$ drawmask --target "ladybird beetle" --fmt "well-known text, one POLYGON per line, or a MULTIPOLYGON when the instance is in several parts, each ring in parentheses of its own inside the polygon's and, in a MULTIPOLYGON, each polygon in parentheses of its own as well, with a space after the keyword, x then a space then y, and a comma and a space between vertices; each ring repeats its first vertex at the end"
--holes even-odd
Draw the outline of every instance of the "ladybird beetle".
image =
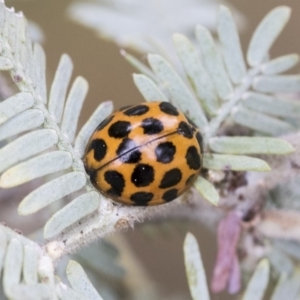
POLYGON ((172 105, 168 102, 150 102, 125 107, 108 116, 105 120, 101 122, 92 135, 87 145, 84 157, 85 168, 93 184, 100 192, 118 202, 128 205, 142 206, 163 204, 173 200, 189 188, 200 171, 202 164, 202 137, 199 130, 194 123, 187 118, 172 105))

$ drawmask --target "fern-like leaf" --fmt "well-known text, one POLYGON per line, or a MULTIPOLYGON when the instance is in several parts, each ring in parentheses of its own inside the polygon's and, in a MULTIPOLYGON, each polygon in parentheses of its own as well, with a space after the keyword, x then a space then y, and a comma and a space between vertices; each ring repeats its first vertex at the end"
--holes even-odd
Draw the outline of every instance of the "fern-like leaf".
MULTIPOLYGON (((187 278, 192 298, 195 300, 210 299, 207 285, 205 272, 198 244, 196 238, 191 233, 187 233, 183 246, 184 252, 184 256, 187 278)), ((262 259, 257 265, 251 278, 246 286, 241 299, 246 300, 258 299, 259 300, 263 299, 269 284, 270 270, 270 265, 268 259, 262 259)), ((276 284, 270 299, 273 300, 279 300, 285 298, 293 300, 297 300, 300 294, 299 269, 297 266, 293 271, 293 265, 292 265, 290 274, 282 273, 276 284)))
POLYGON ((44 249, 37 244, 6 227, 0 225, 0 274, 3 270, 3 286, 4 294, 10 299, 18 300, 61 299, 87 299, 102 299, 90 282, 82 268, 79 264, 74 261, 70 261, 67 267, 66 274, 71 286, 70 287, 55 279, 54 266, 51 258, 44 253, 44 249))
MULTIPOLYGON (((203 134, 207 149, 210 153, 204 155, 204 167, 215 170, 260 171, 270 170, 269 166, 261 160, 245 156, 237 156, 241 154, 285 154, 293 152, 293 148, 287 143, 278 139, 258 139, 250 137, 220 138, 216 137, 223 123, 230 120, 263 134, 276 136, 296 130, 289 120, 299 117, 300 104, 296 102, 274 94, 300 91, 300 75, 273 75, 285 71, 295 66, 299 59, 297 55, 289 55, 270 61, 268 57, 268 52, 289 19, 290 9, 286 7, 279 7, 270 12, 262 21, 254 33, 249 46, 246 63, 242 52, 237 29, 231 13, 227 7, 221 6, 218 16, 217 25, 220 47, 216 46, 212 35, 205 27, 198 25, 195 32, 199 47, 199 50, 183 34, 174 34, 173 39, 175 48, 184 68, 186 78, 181 79, 172 66, 162 56, 149 54, 148 61, 155 76, 143 65, 131 56, 123 51, 125 58, 141 71, 145 75, 134 75, 134 80, 137 87, 146 100, 150 101, 167 98, 175 104, 198 125, 203 134), (210 154, 215 151, 223 154, 210 154), (247 62, 251 68, 247 70, 247 62), (146 77, 149 73, 152 79, 146 77)), ((204 191, 199 184, 195 185, 204 198, 211 194, 204 191)))
POLYGON ((90 282, 83 269, 78 263, 74 261, 70 261, 68 264, 66 272, 69 281, 73 289, 85 298, 87 299, 91 299, 100 300, 102 299, 90 282))
MULTIPOLYGON (((285 93, 296 92, 300 91, 300 75, 277 75, 295 66, 299 60, 298 54, 287 55, 273 60, 268 60, 268 52, 289 19, 290 9, 286 7, 279 7, 270 12, 262 21, 254 33, 250 43, 247 55, 247 62, 251 68, 247 70, 238 35, 231 13, 228 8, 221 6, 218 16, 218 34, 221 46, 217 48, 211 34, 207 29, 200 25, 196 27, 196 35, 201 55, 199 55, 197 50, 185 36, 176 33, 173 37, 174 45, 184 68, 190 87, 183 83, 177 84, 177 89, 170 89, 174 85, 171 78, 162 75, 161 66, 167 64, 164 58, 157 56, 149 55, 148 60, 150 65, 156 76, 155 82, 151 85, 157 90, 156 82, 166 88, 172 97, 172 101, 181 107, 183 111, 199 125, 203 132, 206 141, 215 136, 223 122, 231 117, 237 123, 264 134, 275 136, 296 130, 289 122, 289 118, 296 118, 299 114, 300 105, 296 102, 277 95, 276 93, 285 93), (196 111, 195 100, 197 98, 210 121, 206 123, 204 115, 199 115, 201 109, 196 111), (188 91, 192 89, 195 92, 194 96, 188 91), (183 101, 182 96, 191 101, 183 101)), ((135 81, 139 90, 144 95, 141 85, 135 81)))
MULTIPOLYGON (((2 68, 9 71, 20 92, 1 103, 0 110, 0 139, 5 141, 5 146, 0 149, 1 174, 0 183, 1 188, 10 188, 41 177, 44 182, 25 197, 19 206, 18 212, 23 215, 29 215, 65 197, 71 201, 59 210, 48 220, 44 228, 44 236, 49 242, 45 248, 53 260, 58 258, 97 238, 128 227, 138 220, 142 220, 147 216, 156 213, 156 209, 130 208, 113 204, 96 190, 91 183, 84 169, 82 158, 88 141, 93 131, 103 119, 112 112, 113 107, 110 101, 101 103, 87 122, 79 131, 76 137, 76 131, 78 119, 88 87, 86 80, 79 76, 74 80, 68 92, 73 65, 69 56, 65 54, 61 57, 49 94, 46 87, 45 62, 45 55, 41 46, 36 44, 32 45, 26 29, 26 22, 22 14, 17 14, 12 10, 6 9, 4 3, 0 3, 0 12, 4 19, 4 30, 0 32, 0 42, 2 46, 0 56, 6 58, 10 65, 2 68), (18 108, 14 108, 17 102, 21 104, 18 108)), ((60 205, 66 203, 61 200, 60 205)))
MULTIPOLYGON (((171 34, 179 29, 183 29, 186 33, 190 33, 195 23, 201 20, 207 28, 215 30, 215 26, 212 12, 218 8, 218 1, 209 1, 180 0, 175 3, 171 1, 167 1, 159 3, 155 2, 148 2, 143 4, 136 0, 124 1, 115 0, 105 1, 91 0, 89 1, 80 1, 71 4, 68 10, 68 15, 72 20, 97 32, 99 35, 111 40, 122 47, 130 47, 142 52, 147 52, 161 49, 166 52, 171 49, 169 38, 171 34), (177 18, 179 14, 182 18, 177 18)), ((235 10, 235 15, 241 28, 244 22, 243 18, 239 12, 235 10)))
POLYGON ((244 300, 258 299, 259 300, 263 299, 265 291, 266 291, 269 281, 269 277, 270 269, 269 263, 267 259, 262 259, 259 263, 256 268, 255 271, 250 280, 242 298, 244 300))
POLYGON ((46 228, 52 228, 52 234, 46 231, 47 237, 51 237, 76 221, 95 211, 99 207, 100 195, 93 188, 87 179, 81 158, 89 136, 99 122, 105 118, 113 110, 110 102, 101 104, 91 119, 83 128, 75 141, 75 134, 80 111, 88 89, 88 85, 85 79, 77 76, 68 93, 68 87, 72 73, 73 65, 68 55, 62 56, 51 87, 48 102, 47 95, 45 69, 45 55, 41 46, 37 44, 32 45, 26 31, 25 20, 22 14, 15 14, 13 10, 8 10, 1 2, 0 11, 5 21, 1 35, 2 52, 1 57, 10 63, 2 66, 2 70, 9 70, 20 91, 16 94, 2 102, 0 106, 0 140, 12 138, 0 151, 1 169, 2 175, 0 181, 0 186, 4 188, 14 187, 37 178, 52 174, 59 174, 56 178, 36 189, 26 197, 19 207, 19 214, 29 214, 35 212, 53 202, 81 189, 85 189, 86 193, 81 195, 48 222, 46 228), (67 209, 70 217, 64 218, 64 213, 67 209), (61 219, 58 225, 56 221, 58 215, 61 219), (47 150, 56 145, 56 150, 47 150), (10 29, 16 27, 17 31, 10 29), (60 222, 63 220, 68 223, 60 222))
POLYGON ((290 276, 282 275, 278 282, 274 291, 271 297, 271 300, 279 300, 284 298, 289 299, 298 299, 300 294, 300 272, 299 268, 296 268, 295 272, 290 276))
POLYGON ((193 299, 196 300, 208 300, 210 299, 207 285, 205 271, 203 265, 199 248, 195 237, 190 233, 188 233, 185 238, 183 247, 184 251, 185 265, 190 291, 193 299))
MULTIPOLYGON (((55 259, 87 242, 131 225, 135 222, 158 212, 155 208, 131 208, 112 204, 93 187, 84 169, 82 159, 85 147, 92 132, 105 117, 112 112, 112 102, 101 103, 89 120, 75 136, 79 114, 88 89, 88 83, 81 77, 77 77, 68 92, 73 65, 68 55, 64 54, 60 61, 48 96, 46 87, 45 62, 45 55, 40 45, 32 45, 27 34, 24 17, 9 10, 1 2, 0 11, 5 21, 0 36, 2 48, 0 57, 4 57, 8 62, 3 69, 8 69, 20 92, 3 102, 0 108, 0 140, 11 138, 0 151, 3 156, 2 175, 0 179, 0 186, 6 188, 16 186, 34 179, 51 175, 51 179, 27 195, 19 207, 19 213, 26 215, 36 212, 57 200, 76 192, 77 197, 52 216, 45 225, 44 236, 47 240, 52 240, 59 250, 51 252, 51 257, 55 259), (19 97, 23 99, 20 109, 13 108, 19 97), (8 154, 14 152, 13 158, 8 154)), ((224 44, 227 52, 225 61, 216 46, 209 31, 202 27, 197 27, 197 38, 201 41, 205 41, 200 58, 189 41, 183 35, 174 35, 174 41, 177 52, 182 61, 189 79, 195 91, 194 93, 186 82, 162 56, 150 54, 148 58, 152 71, 154 81, 144 75, 135 75, 135 82, 147 99, 152 102, 157 96, 162 100, 171 100, 193 120, 202 129, 206 145, 210 145, 210 139, 214 137, 222 124, 230 115, 233 109, 237 112, 243 95, 251 87, 251 76, 260 73, 256 67, 246 73, 246 78, 239 82, 238 75, 244 72, 241 56, 238 64, 227 73, 225 66, 230 63, 230 55, 240 53, 237 31, 228 9, 222 8, 219 17, 223 26, 230 28, 227 32, 233 44, 224 44), (208 87, 206 92, 202 79, 208 87)), ((219 154, 204 154, 204 167, 219 170, 225 169, 266 171, 270 169, 265 161, 246 156, 229 154, 227 144, 219 140, 218 149, 219 154)), ((203 196, 214 204, 219 200, 212 184, 203 179, 197 181, 196 186, 203 196)), ((274 147, 280 149, 276 154, 290 153, 292 149, 282 142, 273 140, 274 147)), ((258 148, 261 154, 265 152, 265 141, 258 148)), ((284 120, 268 117, 288 125, 284 120)), ((245 149, 249 143, 241 139, 245 149)), ((167 205, 176 205, 176 201, 167 205)), ((225 34, 221 29, 219 35, 225 34)), ((214 140, 215 146, 218 141, 214 140)))

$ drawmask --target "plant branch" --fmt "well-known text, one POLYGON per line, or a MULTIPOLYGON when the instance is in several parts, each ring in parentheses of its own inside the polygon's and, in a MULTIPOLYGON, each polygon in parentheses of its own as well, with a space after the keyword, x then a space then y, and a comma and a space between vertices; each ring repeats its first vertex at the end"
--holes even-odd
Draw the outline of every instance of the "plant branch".
POLYGON ((244 79, 241 85, 237 86, 233 93, 232 94, 229 98, 228 102, 223 105, 220 110, 218 115, 210 121, 208 128, 208 132, 206 132, 205 136, 207 141, 212 137, 216 136, 216 135, 222 124, 228 117, 234 108, 237 107, 238 103, 242 101, 243 99, 243 94, 249 90, 252 84, 253 78, 260 73, 260 69, 259 67, 248 70, 248 74, 244 79))
POLYGON ((176 200, 170 203, 164 205, 151 207, 130 207, 113 203, 102 199, 98 212, 82 220, 66 230, 52 240, 49 240, 45 245, 49 254, 53 259, 57 259, 66 254, 76 252, 80 247, 85 246, 95 240, 129 228, 134 226, 135 222, 142 222, 149 219, 187 219, 201 223, 215 231, 218 223, 225 213, 231 209, 242 212, 243 218, 246 220, 262 210, 267 198, 267 193, 275 186, 300 174, 300 168, 291 169, 291 163, 300 165, 300 132, 282 137, 295 147, 296 152, 287 156, 282 157, 274 156, 268 157, 268 161, 274 171, 264 173, 248 172, 246 175, 248 183, 232 191, 227 191, 227 194, 220 199, 219 207, 215 207, 203 199, 195 189, 192 189, 176 200))

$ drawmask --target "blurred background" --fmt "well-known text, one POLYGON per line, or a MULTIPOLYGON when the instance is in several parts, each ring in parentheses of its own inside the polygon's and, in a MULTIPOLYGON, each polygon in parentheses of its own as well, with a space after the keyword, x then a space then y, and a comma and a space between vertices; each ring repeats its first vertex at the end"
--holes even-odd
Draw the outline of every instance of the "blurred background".
MULTIPOLYGON (((74 78, 80 74, 88 80, 90 88, 80 119, 79 126, 83 124, 101 102, 105 100, 113 100, 116 108, 129 104, 140 102, 144 100, 133 84, 132 75, 135 71, 131 65, 120 55, 120 47, 110 40, 100 38, 96 32, 77 23, 69 17, 70 5, 75 2, 71 0, 12 0, 6 2, 7 6, 13 6, 18 11, 23 11, 26 17, 37 24, 43 32, 43 45, 47 58, 47 78, 50 84, 53 78, 60 56, 64 53, 68 53, 74 62, 74 78)), ((208 280, 211 278, 216 252, 216 239, 214 234, 202 224, 195 224, 180 221, 169 223, 137 225, 134 230, 130 230, 124 234, 137 259, 141 261, 143 268, 147 271, 147 275, 158 287, 163 299, 186 299, 190 299, 184 268, 182 248, 183 240, 187 231, 193 232, 196 236, 200 246, 208 280)), ((247 48, 251 35, 261 19, 273 8, 279 5, 286 5, 292 7, 292 18, 277 41, 271 52, 271 57, 297 52, 300 52, 300 17, 300 0, 266 0, 262 1, 254 0, 232 0, 227 2, 215 1, 216 9, 202 11, 200 6, 199 14, 206 16, 208 24, 213 24, 216 16, 218 3, 228 5, 233 9, 241 28, 241 40, 244 54, 247 48)), ((28 234, 34 231, 44 224, 47 213, 36 215, 31 218, 19 217, 16 212, 18 204, 22 198, 22 194, 27 194, 23 191, 0 191, 0 221, 6 222, 10 227, 21 229, 23 233, 28 234)), ((127 50, 146 63, 146 55, 140 51, 127 50)), ((214 295, 211 299, 234 299, 224 294, 214 295)), ((202 22, 194 14, 195 24, 202 22)), ((109 20, 117 25, 119 18, 109 20)), ((199 1, 199 6, 205 1, 199 1)), ((30 190, 30 186, 23 188, 30 190)), ((171 44, 171 35, 168 40, 171 44)), ((123 0, 123 6, 127 2, 123 0)))

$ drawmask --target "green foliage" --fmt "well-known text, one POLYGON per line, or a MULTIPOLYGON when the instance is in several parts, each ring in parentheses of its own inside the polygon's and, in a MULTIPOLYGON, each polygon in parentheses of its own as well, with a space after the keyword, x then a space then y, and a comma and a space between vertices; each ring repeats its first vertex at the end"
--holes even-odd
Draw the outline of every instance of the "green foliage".
POLYGON ((210 299, 207 285, 205 272, 202 261, 201 256, 197 242, 195 237, 189 232, 186 236, 183 247, 184 249, 185 265, 187 277, 191 294, 194 300, 208 300, 210 299))
POLYGON ((77 300, 91 299, 100 300, 102 299, 90 282, 81 266, 76 261, 69 261, 66 272, 67 277, 70 283, 70 287, 60 282, 59 278, 55 277, 55 271, 53 262, 49 256, 45 254, 41 246, 26 238, 19 238, 19 234, 14 232, 8 228, 0 225, 0 274, 3 270, 3 276, 2 280, 4 295, 10 299, 17 300, 59 299, 64 300, 79 299, 77 300))
MULTIPOLYGON (((143 64, 124 52, 124 57, 145 75, 134 75, 135 84, 147 101, 163 99, 168 99, 181 109, 184 113, 196 123, 202 132, 207 152, 218 152, 225 155, 213 154, 204 154, 204 167, 208 169, 219 170, 256 171, 269 171, 270 167, 261 160, 245 156, 236 156, 242 154, 285 154, 290 153, 294 150, 288 143, 278 139, 256 138, 252 137, 216 138, 220 129, 225 122, 229 120, 263 134, 276 136, 296 130, 287 118, 297 117, 298 105, 295 101, 278 98, 275 94, 271 96, 263 93, 294 92, 300 91, 299 75, 273 75, 285 71, 294 66, 299 60, 297 55, 285 56, 272 61, 268 61, 268 52, 285 25, 290 16, 290 9, 286 7, 278 7, 271 11, 261 22, 254 33, 250 42, 247 55, 247 62, 252 68, 247 71, 242 52, 237 29, 229 9, 222 6, 219 11, 217 23, 218 34, 221 45, 217 47, 210 32, 202 26, 198 25, 195 30, 198 47, 194 46, 185 35, 177 34, 173 36, 174 47, 183 66, 185 74, 179 75, 166 59, 159 55, 148 54, 148 61, 153 73, 143 64), (252 92, 251 88, 257 91, 252 92)), ((211 195, 198 187, 198 191, 206 199, 211 195)), ((216 199, 208 199, 214 204, 216 199)))
MULTIPOLYGON (((25 216, 38 212, 56 202, 58 211, 53 211, 44 228, 44 241, 42 246, 17 234, 8 228, 0 225, 0 272, 3 268, 3 293, 11 299, 41 299, 45 297, 56 299, 101 299, 79 264, 73 261, 69 262, 67 269, 69 288, 55 278, 54 264, 57 259, 95 240, 131 226, 136 222, 171 211, 185 200, 186 195, 158 210, 154 208, 127 207, 114 204, 95 190, 84 170, 82 159, 87 142, 94 129, 114 109, 110 100, 101 104, 76 136, 78 118, 88 89, 88 82, 78 75, 68 91, 73 69, 73 63, 67 54, 62 55, 49 92, 46 86, 46 73, 45 54, 40 44, 33 44, 27 32, 26 21, 24 17, 5 7, 4 3, 0 3, 0 70, 8 72, 16 85, 18 92, 0 103, 0 139, 5 144, 0 150, 0 188, 16 187, 35 179, 42 178, 44 182, 27 195, 19 205, 18 213, 25 216), (59 201, 68 197, 69 202, 59 201)), ((209 30, 199 25, 195 27, 196 46, 183 34, 174 34, 173 43, 184 71, 176 71, 178 66, 169 62, 167 58, 157 54, 148 54, 148 67, 123 50, 124 57, 144 74, 134 74, 134 82, 146 101, 171 101, 200 127, 204 141, 203 167, 209 171, 250 171, 263 172, 271 170, 269 164, 261 158, 256 158, 246 155, 283 155, 292 153, 294 149, 288 142, 274 137, 297 130, 296 120, 299 116, 300 105, 289 97, 288 93, 300 91, 300 75, 281 75, 299 62, 299 56, 292 54, 269 60, 269 50, 289 19, 290 9, 282 6, 274 9, 264 18, 252 36, 245 60, 242 52, 237 28, 229 9, 222 6, 218 12, 217 27, 220 47, 217 46, 209 30), (226 127, 232 128, 238 124, 250 129, 249 136, 227 136, 226 127)), ((188 234, 184 244, 185 260, 189 285, 193 299, 209 299, 205 275, 197 242, 192 235, 188 234)), ((244 299, 262 299, 268 284, 270 267, 267 259, 260 261, 244 294, 244 299)), ((298 292, 299 272, 294 268, 287 277, 281 276, 272 299, 277 299, 288 289, 291 300, 298 292)), ((193 185, 205 199, 215 206, 219 201, 219 193, 208 178, 198 177, 193 185)), ((289 269, 289 257, 274 252, 268 256, 274 266, 279 258, 287 257, 285 270, 289 269)), ((116 266, 114 276, 123 276, 122 270, 116 266)), ((96 268, 105 268, 105 264, 98 264, 96 268)))

